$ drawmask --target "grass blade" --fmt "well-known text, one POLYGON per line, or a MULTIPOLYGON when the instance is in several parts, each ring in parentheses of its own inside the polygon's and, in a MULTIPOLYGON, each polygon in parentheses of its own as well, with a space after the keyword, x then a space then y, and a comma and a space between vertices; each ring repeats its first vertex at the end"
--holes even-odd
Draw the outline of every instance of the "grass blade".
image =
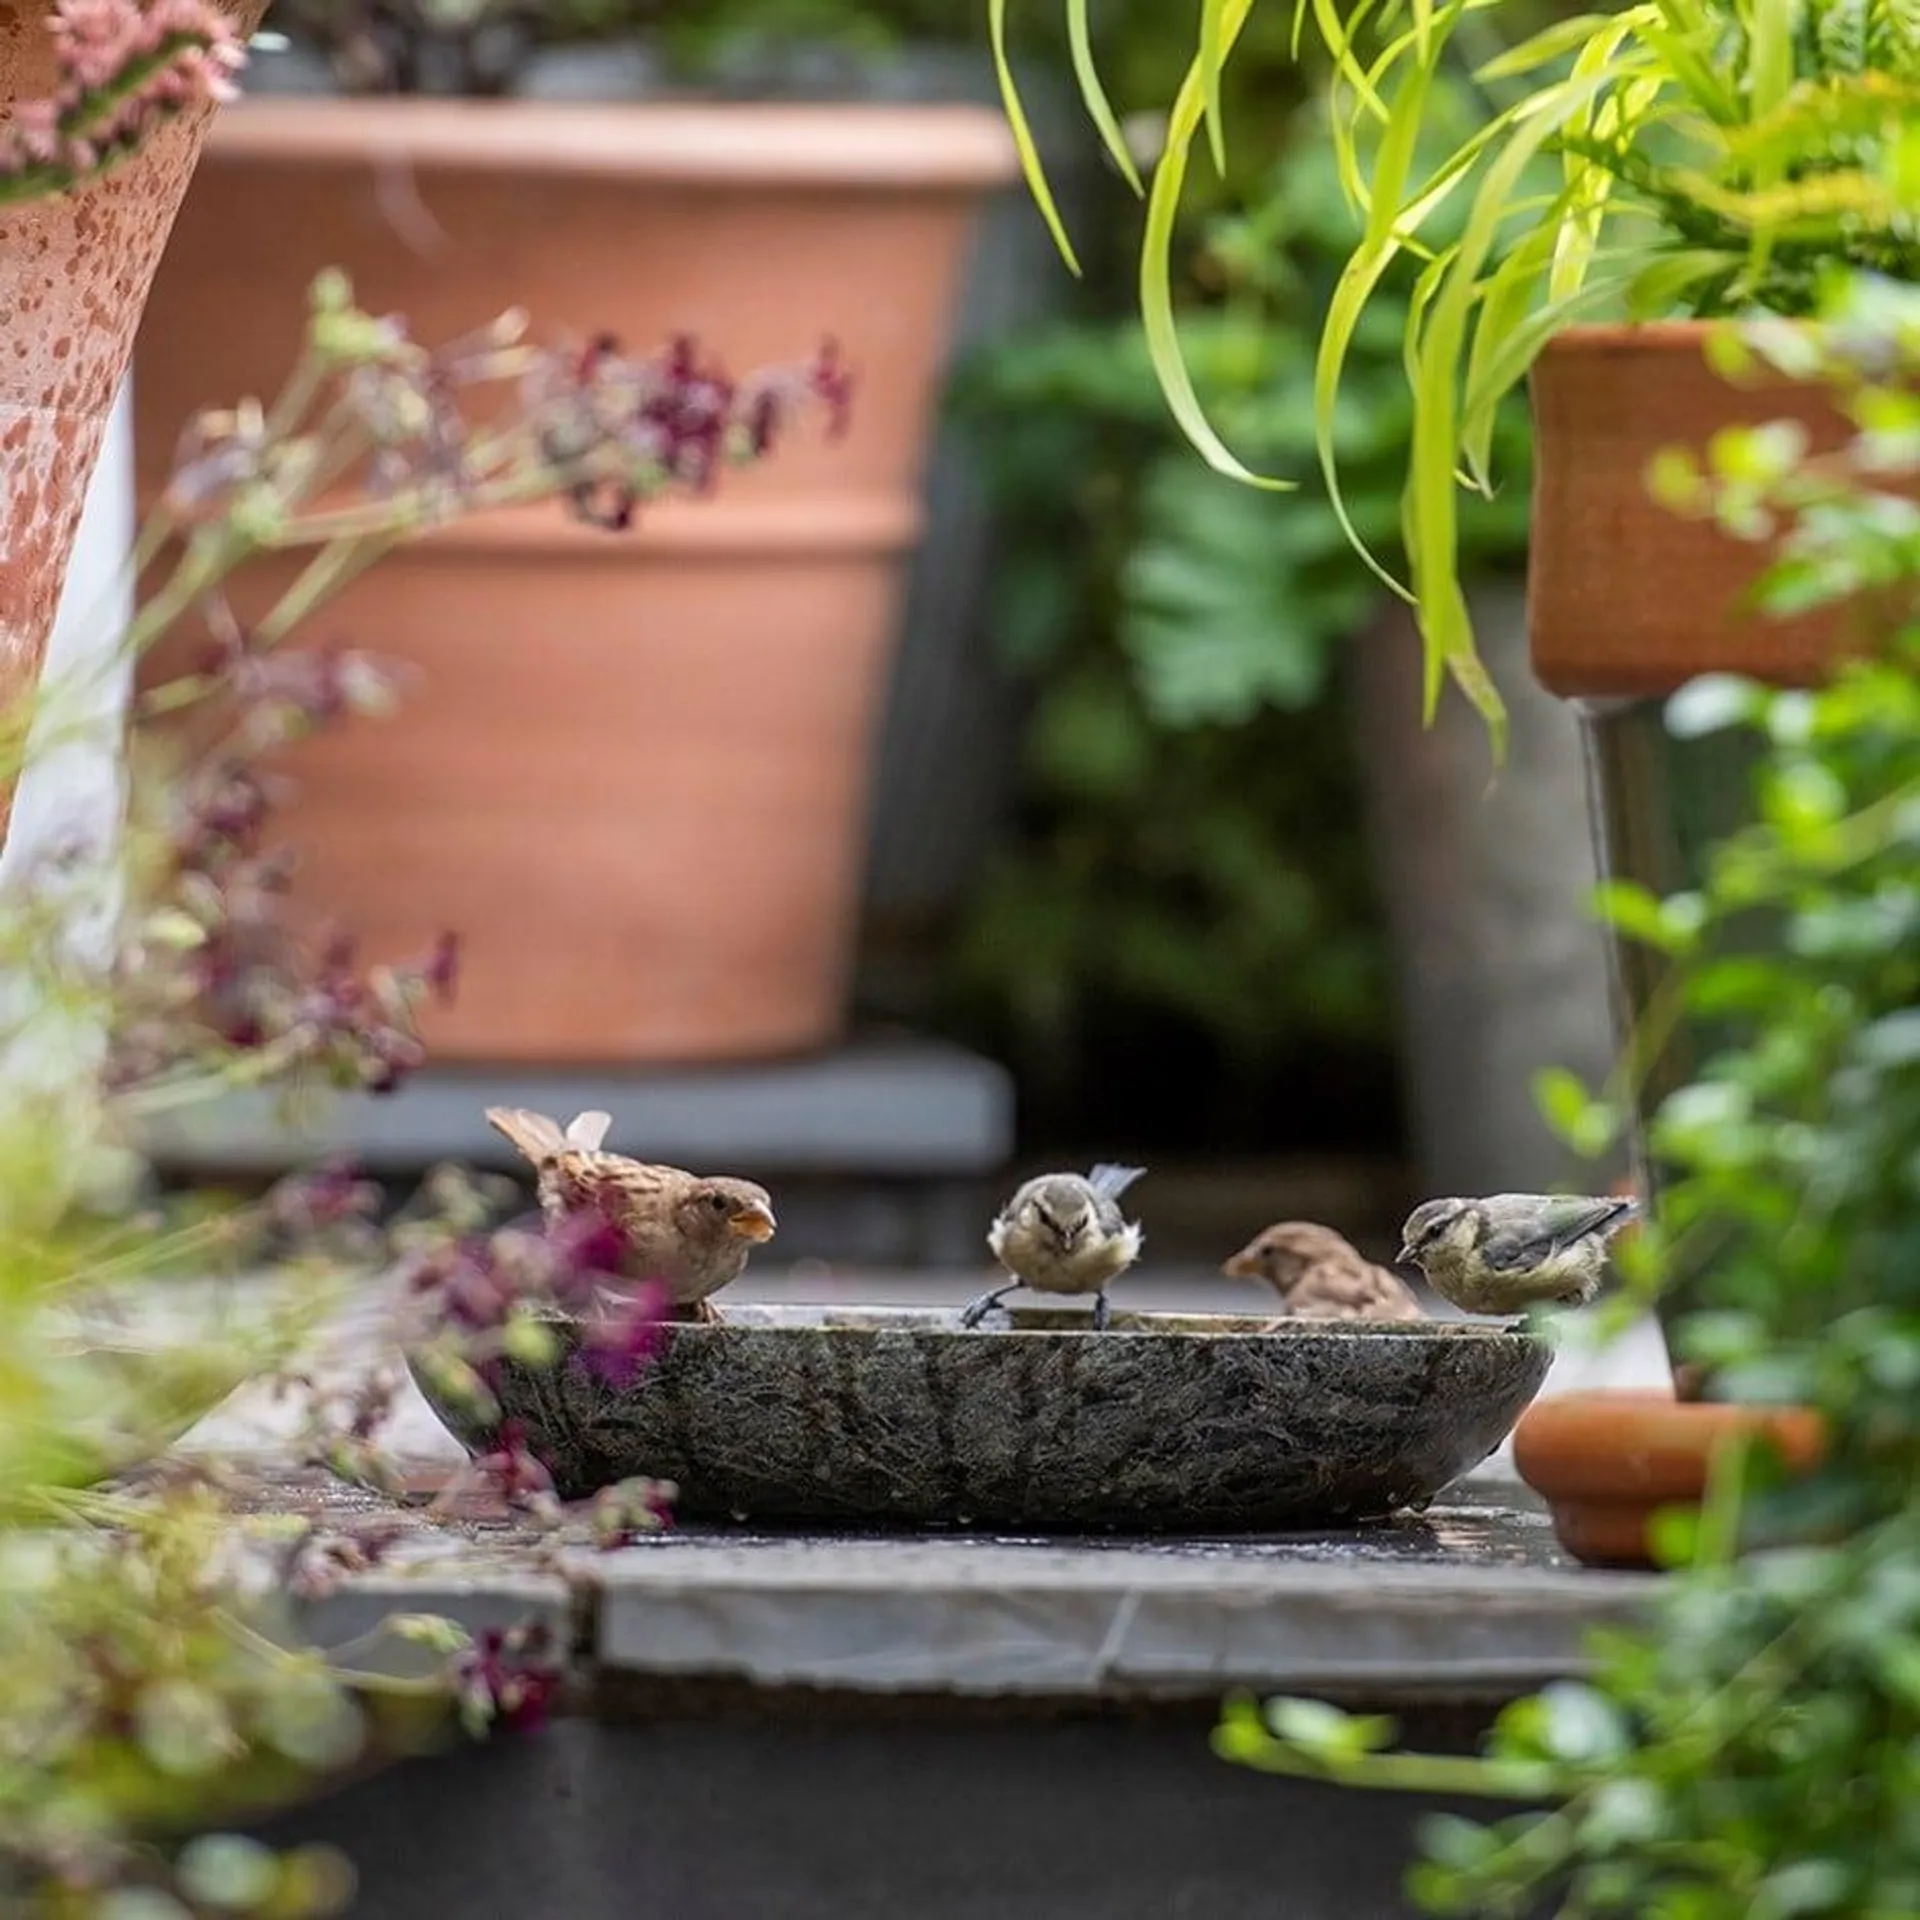
POLYGON ((988 0, 988 18, 992 54, 1003 106, 1030 193, 1069 269, 1078 277, 1083 271, 1050 187, 1010 66, 1006 29, 1007 0, 988 0))
POLYGON ((1215 173, 1223 177, 1226 170, 1224 123, 1221 96, 1221 78, 1229 43, 1225 35, 1225 19, 1228 0, 1202 0, 1199 45, 1199 61, 1205 95, 1204 116, 1215 173))
POLYGON ((1101 79, 1093 56, 1088 0, 1067 0, 1069 48, 1073 71, 1087 111, 1120 172, 1136 196, 1144 196, 1145 187, 1101 79))
MULTIPOLYGON (((1170 115, 1164 147, 1153 173, 1140 258, 1140 298, 1143 327, 1150 358, 1177 423, 1214 472, 1271 490, 1290 489, 1295 483, 1255 473, 1234 455, 1207 420, 1180 348, 1172 295, 1171 265, 1175 227, 1193 140, 1204 114, 1205 76, 1203 63, 1197 55, 1183 82, 1170 115)), ((1231 50, 1255 0, 1224 0, 1221 55, 1231 50)))

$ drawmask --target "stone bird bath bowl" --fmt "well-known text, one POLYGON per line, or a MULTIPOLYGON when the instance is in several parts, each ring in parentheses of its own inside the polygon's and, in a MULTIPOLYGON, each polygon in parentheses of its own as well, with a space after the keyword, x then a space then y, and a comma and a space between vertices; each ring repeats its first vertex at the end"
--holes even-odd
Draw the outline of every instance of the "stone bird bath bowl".
MULTIPOLYGON (((1107 1332, 1092 1333, 1084 1313, 1017 1308, 1006 1323, 964 1332, 953 1313, 921 1309, 735 1305, 720 1324, 674 1324, 632 1383, 616 1388, 565 1349, 553 1367, 502 1362, 496 1397, 568 1499, 637 1474, 674 1480, 681 1517, 863 1526, 978 1526, 1034 1530, 1259 1531, 1358 1521, 1421 1505, 1498 1447, 1547 1375, 1550 1349, 1529 1334, 1481 1323, 1336 1323, 1247 1316, 1117 1312, 1107 1332)), ((444 1424, 471 1451, 486 1451, 496 1430, 415 1375, 444 1424)))

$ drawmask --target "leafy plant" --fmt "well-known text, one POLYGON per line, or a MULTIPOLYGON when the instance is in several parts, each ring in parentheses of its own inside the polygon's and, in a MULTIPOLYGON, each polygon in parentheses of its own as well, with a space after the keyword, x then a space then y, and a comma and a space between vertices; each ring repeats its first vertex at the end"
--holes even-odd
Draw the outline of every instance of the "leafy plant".
MULTIPOLYGON (((288 1179, 257 1202, 156 1196, 138 1150, 145 1118, 247 1085, 389 1089, 422 1062, 418 1008, 456 985, 451 939, 415 967, 361 966, 339 938, 311 939, 289 911, 287 850, 267 845, 279 749, 316 728, 388 709, 393 687, 369 655, 275 650, 338 587, 423 528, 502 503, 558 503, 611 532, 663 490, 706 487, 724 464, 765 454, 803 403, 843 409, 846 377, 830 359, 733 380, 683 344, 643 359, 602 340, 540 347, 512 317, 440 349, 355 306, 341 275, 318 281, 306 351, 281 394, 196 421, 135 557, 149 589, 103 672, 185 630, 210 642, 203 666, 149 690, 133 728, 124 834, 17 846, 0 902, 0 1042, 9 1074, 0 1150, 0 1892, 10 1912, 169 1920, 210 1912, 286 1920, 340 1909, 352 1895, 351 1867, 324 1850, 273 1851, 215 1828, 443 1734, 535 1720, 556 1686, 552 1652, 524 1630, 469 1637, 447 1622, 400 1615, 367 1642, 324 1650, 304 1642, 289 1604, 380 1558, 398 1532, 243 1520, 220 1463, 161 1457, 171 1442, 245 1379, 272 1375, 298 1390, 297 1350, 352 1277, 396 1269, 405 1311, 397 1332, 448 1388, 485 1401, 495 1360, 550 1351, 541 1309, 586 1307, 619 1255, 598 1221, 554 1231, 493 1225, 503 1195, 444 1169, 384 1232, 373 1224, 380 1193, 339 1166, 288 1179), (223 593, 235 570, 263 552, 305 554, 294 581, 253 628, 239 627, 223 593)), ((57 18, 62 92, 17 108, 0 193, 16 199, 81 188, 175 108, 203 103, 239 60, 226 27, 182 4, 144 15, 113 0, 70 0, 57 18)), ((662 1523, 663 1489, 632 1484, 570 1513, 511 1433, 471 1474, 564 1542, 610 1545, 662 1523)), ((0 718, 0 794, 36 759, 90 730, 93 686, 55 681, 0 718)), ((307 1446, 339 1472, 379 1478, 376 1430, 393 1382, 374 1378, 344 1408, 313 1395, 307 1446)), ((586 1364, 623 1374, 645 1358, 655 1305, 647 1295, 587 1317, 586 1364)))
MULTIPOLYGON (((1909 491, 1920 468, 1920 297, 1910 288, 1856 281, 1817 331, 1751 326, 1743 349, 1798 377, 1825 376, 1857 432, 1840 454, 1756 459, 1754 446, 1720 442, 1685 497, 1753 536, 1783 527, 1784 549, 1758 591, 1775 614, 1850 601, 1862 612, 1861 651, 1817 691, 1778 691, 1728 678, 1694 682, 1671 702, 1668 725, 1683 735, 1740 727, 1759 742, 1752 822, 1718 846, 1702 889, 1661 902, 1627 893, 1611 903, 1624 926, 1672 956, 1681 1006, 1719 1024, 1721 1046, 1658 1110, 1651 1145, 1676 1176, 1661 1192, 1652 1231, 1625 1255, 1642 1297, 1685 1269, 1693 1286, 1675 1337, 1723 1400, 1813 1407, 1825 1425, 1825 1458, 1791 1477, 1762 1442, 1731 1447, 1716 1461, 1703 1511, 1662 1515, 1659 1543, 1677 1569, 1645 1631, 1596 1638, 1592 1680, 1557 1685, 1508 1709, 1478 1760, 1389 1755, 1392 1727, 1307 1702, 1233 1703, 1217 1738, 1226 1756, 1281 1771, 1546 1804, 1493 1824, 1431 1822, 1411 1888, 1430 1913, 1520 1916, 1551 1896, 1561 1913, 1677 1920, 1836 1915, 1875 1920, 1920 1911, 1920 1748, 1920 1013, 1920 512, 1909 491), (1741 930, 1759 913, 1780 937, 1759 949, 1741 930)), ((1795 451, 1777 428, 1763 428, 1758 448, 1795 451)))
MULTIPOLYGON (((1384 1047, 1385 979, 1337 662, 1383 598, 1352 558, 1328 503, 1303 499, 1286 515, 1195 462, 1166 416, 1144 330, 1134 321, 1059 323, 991 347, 962 370, 952 398, 996 496, 1003 536, 990 619, 1007 668, 1030 683, 1021 839, 998 855, 974 901, 956 967, 970 993, 996 1003, 1012 1031, 993 1036, 1066 1070, 1100 1004, 1163 1010, 1216 1039, 1251 1078, 1282 1047, 1308 1037, 1384 1047)), ((1350 231, 1333 156, 1309 104, 1289 122, 1287 144, 1253 198, 1197 224, 1186 277, 1196 303, 1186 335, 1197 388, 1238 441, 1277 463, 1312 457, 1312 318, 1336 281, 1350 231)), ((1393 543, 1412 411, 1400 373, 1399 325, 1416 276, 1409 265, 1393 272, 1359 333, 1337 424, 1352 510, 1376 542, 1393 543)), ((1517 566, 1525 549, 1527 448, 1523 421, 1510 409, 1498 425, 1508 485, 1466 517, 1466 560, 1486 570, 1517 566)))
MULTIPOLYGON (((1459 486, 1491 488, 1495 414, 1548 341, 1570 322, 1603 315, 1806 313, 1823 263, 1847 263, 1909 280, 1919 275, 1920 23, 1900 0, 1661 0, 1557 22, 1474 66, 1486 88, 1526 87, 1430 164, 1416 152, 1442 74, 1460 63, 1491 4, 1303 4, 1335 66, 1332 141, 1361 232, 1326 310, 1315 364, 1314 417, 1319 460, 1335 510, 1380 579, 1414 601, 1427 649, 1427 709, 1450 673, 1502 738, 1504 709, 1476 654, 1457 561, 1459 486), (1405 257, 1420 268, 1403 334, 1415 429, 1402 509, 1410 587, 1402 587, 1346 506, 1336 425, 1338 402, 1360 322, 1390 266, 1405 257), (1435 232, 1442 210, 1457 197, 1467 212, 1455 236, 1435 232), (1554 162, 1554 179, 1536 184, 1540 160, 1554 162)), ((1216 471, 1247 481, 1259 477, 1219 433, 1193 381, 1176 326, 1170 245, 1195 143, 1204 132, 1218 166, 1224 153, 1221 78, 1256 0, 1210 0, 1150 186, 1141 262, 1142 322, 1174 415, 1216 471)), ((1094 64, 1083 60, 1077 71, 1092 116, 1111 147, 1117 130, 1094 64)), ((1059 229, 1038 157, 1028 154, 1029 179, 1059 229)), ((1009 114, 1021 114, 1010 68, 1002 66, 1009 114)), ((1005 4, 993 7, 998 45, 1005 49, 1005 4)), ((1067 0, 1070 19, 1084 20, 1087 0, 1067 0)))

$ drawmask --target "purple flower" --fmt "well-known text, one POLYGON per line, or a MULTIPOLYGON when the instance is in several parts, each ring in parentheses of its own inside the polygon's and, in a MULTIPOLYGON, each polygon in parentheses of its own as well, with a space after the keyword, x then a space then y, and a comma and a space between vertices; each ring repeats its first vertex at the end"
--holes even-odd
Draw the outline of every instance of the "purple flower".
POLYGON ((581 1364, 616 1390, 626 1390, 658 1346, 667 1296, 665 1287, 653 1282, 587 1321, 580 1350, 581 1364))
POLYGON ((356 1162, 343 1156, 308 1171, 284 1177, 270 1189, 263 1204, 267 1217, 276 1228, 291 1234, 309 1235, 340 1224, 363 1221, 377 1211, 382 1197, 379 1184, 360 1178, 356 1162))
POLYGON ((480 1481, 510 1507, 529 1506, 540 1496, 553 1494, 554 1484, 548 1468, 529 1451, 523 1422, 510 1418, 501 1423, 493 1451, 472 1460, 471 1471, 480 1481))
POLYGON ((636 1539, 668 1529, 672 1524, 670 1506, 679 1489, 671 1482, 635 1477, 599 1491, 590 1508, 590 1526, 594 1545, 601 1551, 612 1551, 632 1543, 636 1539))
POLYGON ((488 1629, 454 1662, 453 1683, 463 1720, 476 1737, 496 1723, 520 1731, 534 1731, 543 1725, 564 1678, 551 1650, 551 1634, 543 1621, 504 1630, 488 1629))

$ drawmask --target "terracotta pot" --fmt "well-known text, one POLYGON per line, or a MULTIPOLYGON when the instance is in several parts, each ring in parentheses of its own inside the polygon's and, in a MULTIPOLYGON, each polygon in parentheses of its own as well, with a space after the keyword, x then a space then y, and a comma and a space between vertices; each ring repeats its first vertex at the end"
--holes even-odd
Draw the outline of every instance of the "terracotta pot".
POLYGON ((348 269, 363 305, 403 312, 420 340, 450 339, 515 303, 547 334, 610 329, 634 347, 686 330, 736 368, 806 355, 827 334, 841 341, 857 379, 852 431, 837 443, 802 428, 761 469, 727 476, 715 497, 643 510, 638 533, 619 538, 571 523, 559 510, 502 515, 427 538, 357 582, 314 630, 414 664, 423 675, 395 729, 353 728, 303 754, 286 830, 301 846, 304 898, 384 952, 415 949, 445 925, 468 943, 460 1003, 427 1027, 438 1058, 470 1061, 647 1062, 776 1054, 830 1043, 841 1029, 858 903, 868 764, 906 563, 918 535, 920 466, 963 252, 982 195, 1017 176, 1012 144, 996 111, 976 107, 568 106, 500 102, 307 100, 241 106, 214 140, 155 293, 136 368, 143 485, 157 489, 181 424, 199 406, 278 386, 295 350, 310 275, 329 260, 348 269))
POLYGON ((1562 696, 1665 696, 1696 674, 1727 670, 1787 685, 1813 680, 1844 636, 1844 619, 1829 614, 1782 622, 1744 610, 1739 603, 1770 555, 1770 547, 1733 539, 1712 523, 1685 519, 1654 500, 1648 490, 1648 463, 1665 447, 1702 451, 1718 429, 1788 418, 1804 424, 1816 451, 1844 445, 1852 430, 1821 389, 1769 376, 1735 387, 1707 366, 1704 323, 1569 327, 1550 342, 1529 376, 1535 435, 1534 504, 1528 582, 1532 660, 1539 681, 1562 696))
MULTIPOLYGON (((154 129, 133 157, 81 191, 0 210, 0 616, 0 714, 9 711, 36 688, 88 484, 155 269, 211 118, 209 107, 186 111, 154 129)), ((58 82, 45 0, 0 0, 0 128, 16 103, 51 96, 58 82)), ((223 0, 223 11, 240 29, 251 31, 265 0, 223 0)), ((0 833, 4 828, 12 787, 0 778, 0 833)))
POLYGON ((1521 1478, 1550 1504, 1555 1532, 1565 1550, 1591 1566, 1651 1567, 1649 1526, 1662 1508, 1699 1505, 1716 1449, 1738 1433, 1763 1432, 1770 1437, 1791 1469, 1804 1472, 1819 1463, 1826 1440, 1820 1416, 1801 1407, 1767 1410, 1701 1402, 1683 1403, 1654 1390, 1599 1389, 1539 1399, 1523 1414, 1513 1434, 1514 1459, 1521 1478))

